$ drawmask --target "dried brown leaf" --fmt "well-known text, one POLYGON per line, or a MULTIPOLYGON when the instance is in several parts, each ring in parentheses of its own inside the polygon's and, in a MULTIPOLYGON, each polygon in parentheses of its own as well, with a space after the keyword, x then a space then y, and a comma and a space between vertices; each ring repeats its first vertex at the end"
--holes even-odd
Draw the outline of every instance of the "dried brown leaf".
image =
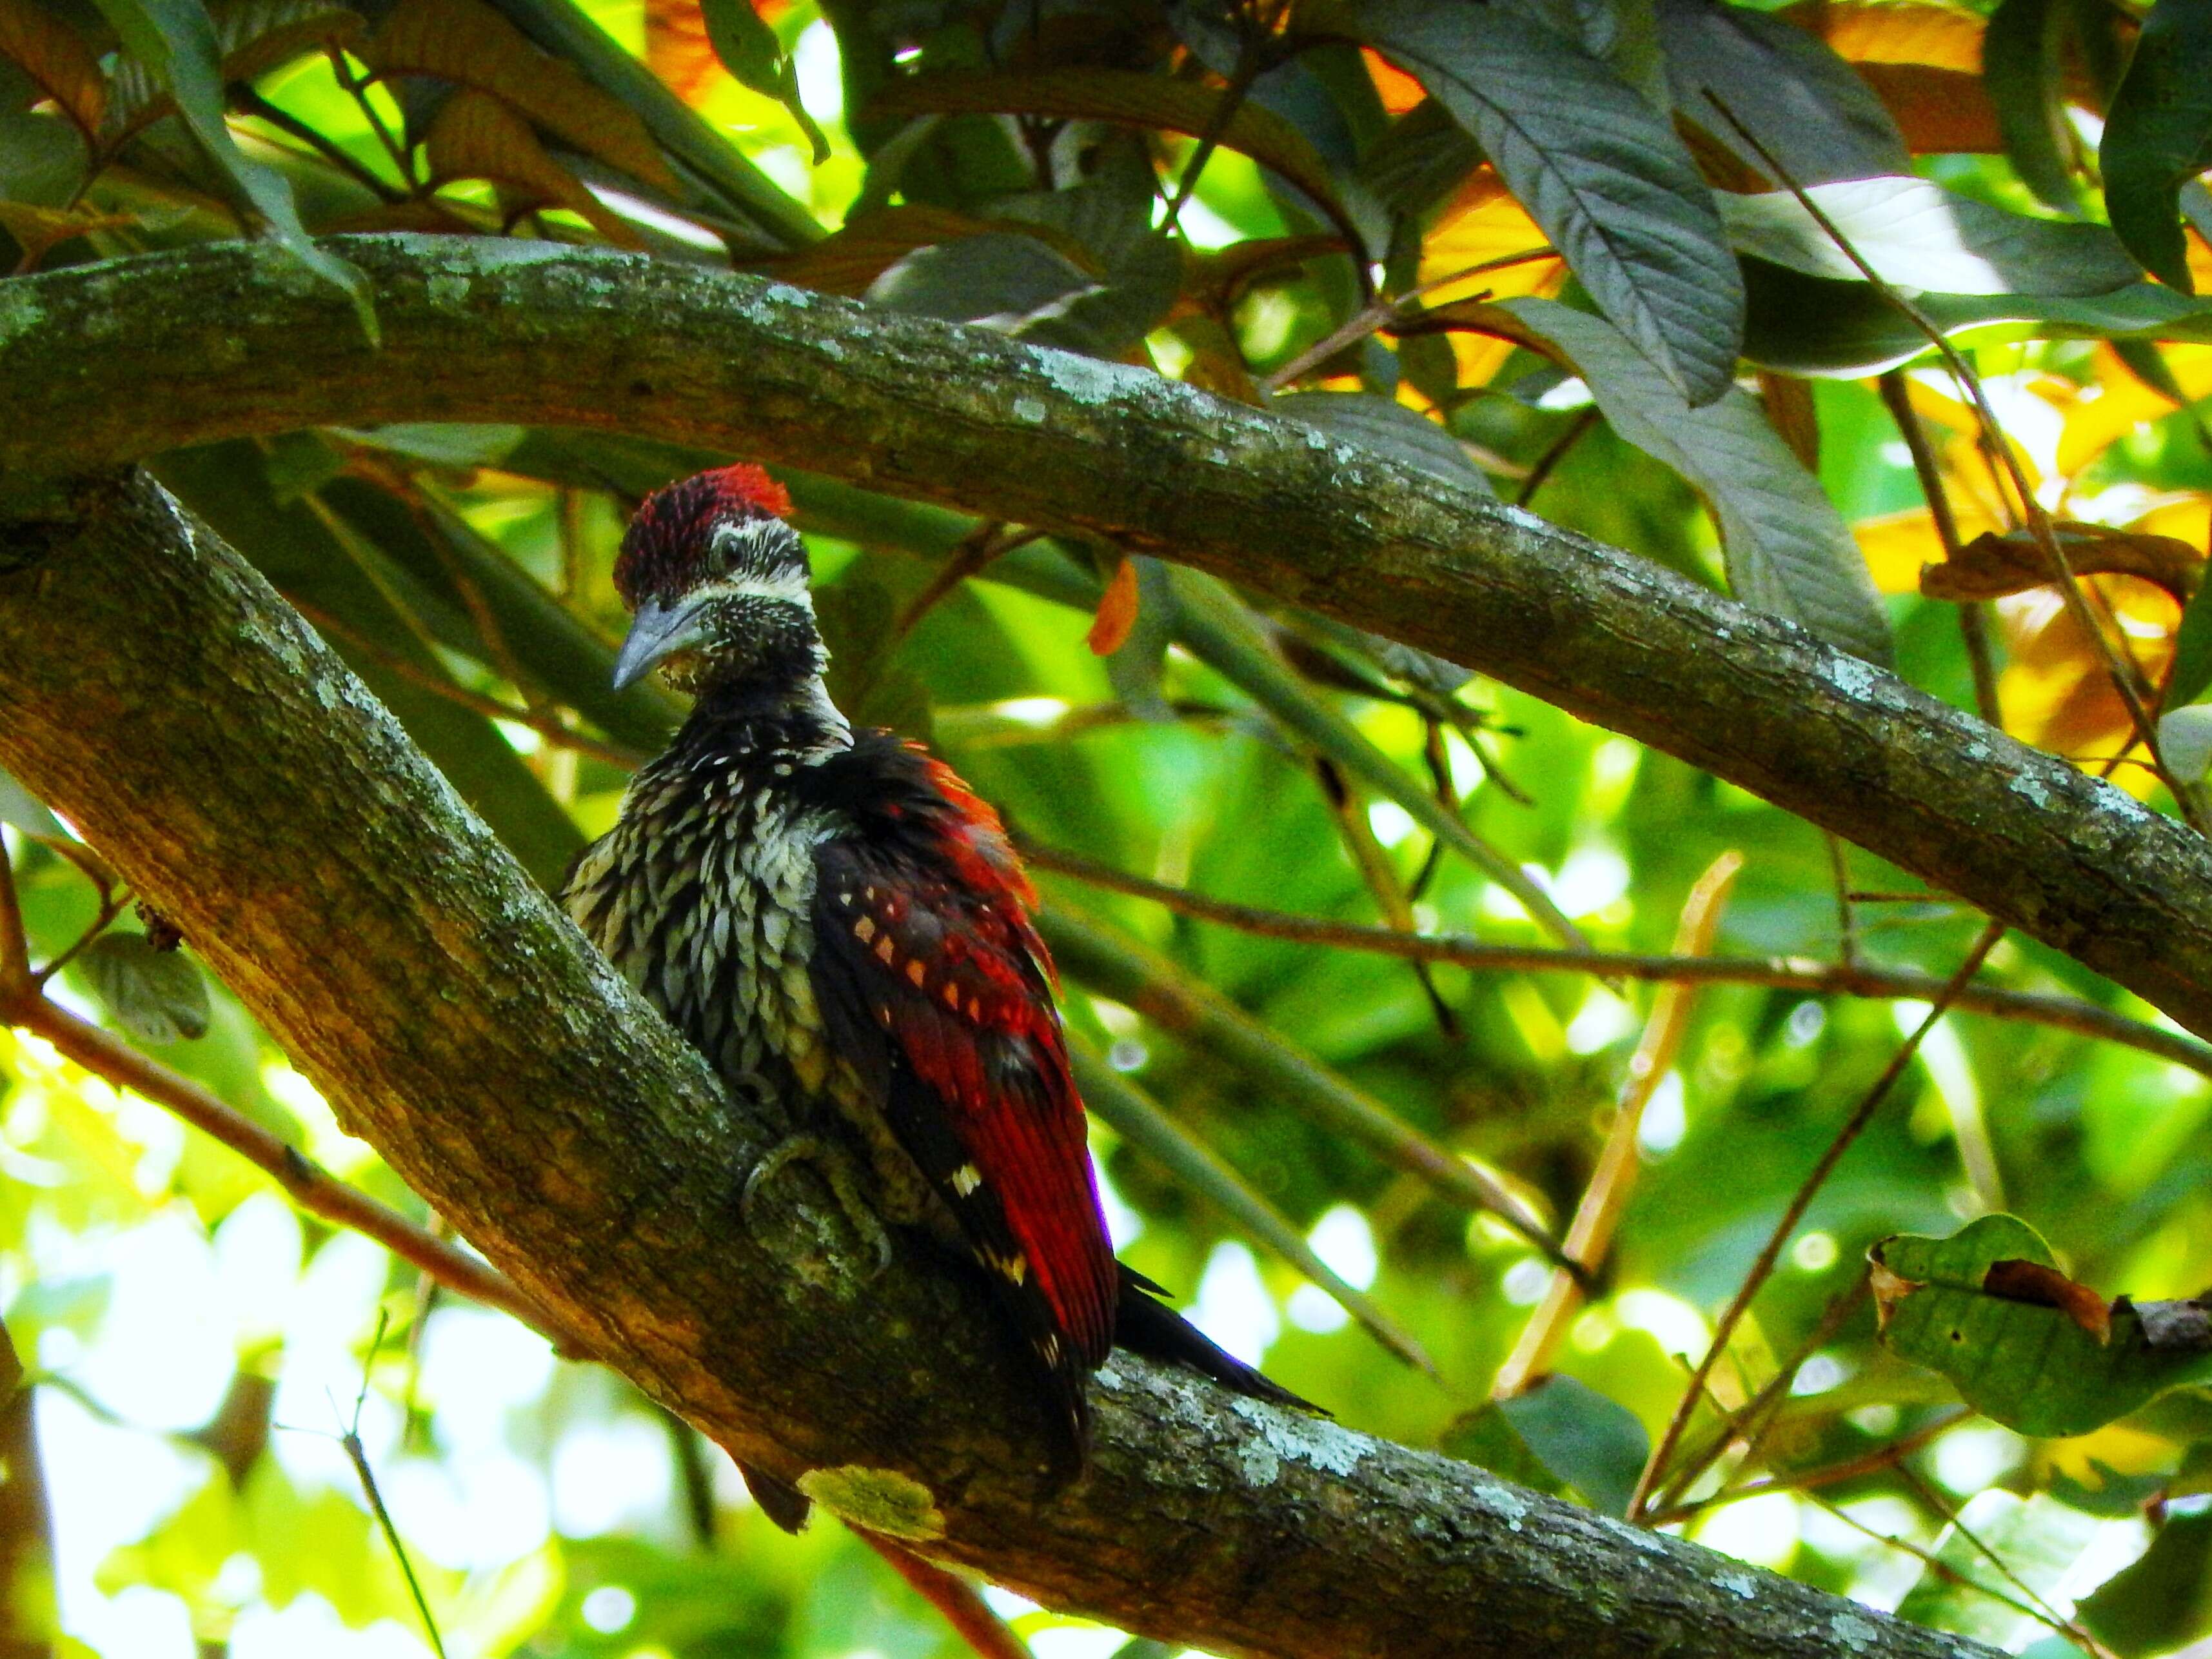
MULTIPOLYGON (((2139 578, 2163 589, 2185 605, 2200 585, 2205 557, 2194 545, 2175 538, 2075 521, 2063 521, 2052 526, 2075 574, 2118 574, 2139 578)), ((1993 599, 2049 584, 2055 579, 2041 550, 2027 531, 1984 533, 1964 546, 1954 558, 1923 567, 1920 586, 1924 597, 1953 601, 1993 599)))
POLYGON ((549 155, 528 122, 498 98, 480 91, 462 90, 449 99, 430 129, 425 146, 433 179, 440 183, 459 179, 482 179, 506 187, 540 204, 573 210, 616 245, 635 248, 643 245, 633 229, 599 202, 592 193, 549 155))
POLYGON ((573 147, 664 189, 674 190, 677 182, 640 118, 626 106, 584 79, 573 67, 539 51, 512 24, 477 0, 401 0, 364 52, 364 58, 379 76, 413 73, 433 76, 493 96, 573 147))
POLYGON ((2112 1308, 2095 1291, 2041 1263, 2022 1259, 2006 1259, 1990 1264, 1981 1287, 1987 1294, 2008 1300, 2058 1309, 2100 1344, 2110 1343, 2112 1308))
POLYGON ((1125 557, 1119 560, 1105 589, 1085 641, 1094 655, 1105 656, 1120 648, 1127 639, 1139 615, 1139 581, 1134 562, 1125 557))
POLYGON ((0 0, 0 54, 15 62, 85 136, 88 144, 95 144, 106 101, 106 85, 96 55, 73 27, 31 0, 0 0))

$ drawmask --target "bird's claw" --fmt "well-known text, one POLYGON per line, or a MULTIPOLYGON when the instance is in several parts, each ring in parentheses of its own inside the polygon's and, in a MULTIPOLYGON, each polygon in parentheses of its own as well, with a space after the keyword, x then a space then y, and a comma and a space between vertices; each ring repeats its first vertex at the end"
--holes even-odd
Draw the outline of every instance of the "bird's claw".
POLYGON ((822 1176, 846 1219, 872 1255, 875 1263, 866 1277, 873 1278, 889 1267, 894 1253, 889 1234, 868 1199, 855 1160, 842 1145, 812 1133, 802 1132, 790 1134, 767 1152, 748 1175, 739 1200, 740 1216, 750 1233, 766 1248, 769 1231, 762 1226, 755 1210, 762 1191, 775 1177, 793 1164, 809 1164, 822 1176))

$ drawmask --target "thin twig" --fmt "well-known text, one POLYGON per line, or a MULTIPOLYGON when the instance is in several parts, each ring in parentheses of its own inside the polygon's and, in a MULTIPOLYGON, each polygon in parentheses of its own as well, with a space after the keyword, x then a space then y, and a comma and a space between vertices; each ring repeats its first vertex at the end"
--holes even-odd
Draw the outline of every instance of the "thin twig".
POLYGON ((2154 723, 2143 699, 2138 669, 2123 655, 2097 616, 2045 511, 2032 489, 2009 439, 1998 421, 1977 373, 1932 320, 1875 270, 1820 207, 1709 88, 1704 94, 1763 160, 1808 214, 1883 299, 1897 307, 1928 337, 1974 406, 1987 442, 2008 477, 2031 532, 2046 562, 2069 613, 2100 654, 2112 684, 2127 708, 2132 726, 2185 820, 2201 834, 2207 833, 2193 799, 2165 763, 2154 723))
POLYGON ((0 1010, 9 1024, 38 1036, 82 1068, 166 1109, 242 1156, 275 1178, 301 1208, 334 1224, 362 1233, 411 1265, 471 1298, 503 1311, 544 1335, 564 1352, 586 1353, 591 1346, 496 1268, 431 1233, 375 1199, 329 1175, 292 1146, 220 1100, 201 1085, 139 1053, 119 1038, 34 994, 0 1010))
POLYGON ((1580 440, 1598 422, 1599 410, 1594 403, 1579 410, 1565 428, 1544 451, 1528 474, 1516 495, 1515 505, 1525 507, 1580 440))
POLYGON ((1808 1491, 1842 1483, 1891 1468, 1974 1415, 1965 1407, 1951 1407, 1913 1431, 1856 1457, 1809 1470, 1771 1475, 1733 1486, 1699 1499, 1655 1509, 1645 1516, 1648 1524, 1660 1526, 1683 1521, 1704 1510, 1776 1491, 1808 1491))
POLYGON ((1860 1275, 1848 1289, 1831 1298, 1819 1322, 1785 1364, 1745 1404, 1733 1412, 1702 1447, 1686 1457, 1654 1499, 1655 1510, 1680 1499, 1732 1443, 1741 1438, 1745 1445, 1739 1468, 1753 1462, 1777 1418, 1777 1412, 1806 1361, 1833 1338, 1847 1317, 1871 1291, 1868 1280, 1860 1275))
MULTIPOLYGON (((1608 979, 1743 984, 1871 1000, 1926 1000, 1945 989, 1944 978, 1915 970, 1785 958, 1687 957, 1498 944, 1457 933, 1406 934, 1387 927, 1295 915, 1218 900, 1119 871, 1085 858, 1023 840, 1021 855, 1036 867, 1096 886, 1157 902, 1175 912, 1261 937, 1451 963, 1478 971, 1568 972, 1608 979)), ((1959 993, 1954 1006, 1986 1017, 2044 1025, 2135 1048, 2212 1078, 2212 1048, 2078 998, 1971 985, 1959 993)))
POLYGON ((1822 832, 1830 857, 1838 918, 1839 954, 1844 964, 1855 967, 1859 957, 1856 921, 1853 908, 1854 894, 1850 884, 1847 848, 1842 839, 1832 832, 1822 832))
MULTIPOLYGON (((1918 413, 1911 404, 1909 389, 1901 370, 1893 369, 1879 377, 1877 386, 1911 458, 1946 561, 1957 559, 1961 544, 1941 466, 1918 413)), ((2002 728, 2002 709, 1983 603, 1966 600, 1958 606, 1961 630, 1973 681, 1978 710, 1986 723, 2002 728)))
POLYGON ((519 707, 460 684, 447 675, 428 669, 379 645, 335 616, 294 595, 287 595, 295 608, 327 637, 343 641, 350 648, 407 682, 453 703, 493 719, 514 723, 532 731, 553 746, 571 750, 624 770, 635 770, 648 757, 643 752, 575 732, 551 713, 519 707))
POLYGON ((1395 297, 1374 299, 1344 324, 1260 383, 1261 390, 1270 396, 1351 344, 1405 319, 1406 307, 1427 294, 1486 272, 1558 255, 1549 246, 1492 258, 1424 283, 1395 297))
POLYGON ((360 1419, 369 1389, 372 1370, 386 1329, 386 1316, 380 1310, 375 1333, 363 1364, 362 1379, 350 1421, 339 1438, 340 1446, 352 1463, 371 1510, 395 1558, 437 1659, 447 1659, 441 1634, 400 1535, 386 1508, 359 1434, 360 1419))
POLYGON ((4 841, 0 839, 0 1018, 5 1018, 19 1000, 33 994, 34 985, 29 963, 28 945, 19 897, 4 841))
POLYGON ((31 975, 31 988, 41 989, 108 928, 131 901, 131 896, 127 889, 104 889, 95 917, 67 947, 31 975))
MULTIPOLYGON (((1871 1528, 1830 1501, 1815 1496, 1809 1500, 1869 1539, 1919 1559, 1929 1572, 1948 1583, 1982 1595, 2074 1641, 2099 1659, 2115 1659, 2111 1651, 2075 1626, 2057 1617, 2032 1590, 2027 1592, 2034 1604, 2017 1599, 1996 1587, 1969 1576, 1942 1559, 1934 1550, 1871 1528)), ((1995 1562, 1996 1559, 1961 1526, 1959 1529, 1978 1550, 1995 1562)), ((2018 1577, 1997 1561, 1998 1570, 2017 1584, 2018 1577)), ((1949 1523, 1957 1527, 1955 1517, 1949 1523)))
POLYGON ((1927 1036, 1980 967, 2007 929, 2002 922, 1992 921, 1986 927, 1910 1036, 1900 1045, 1887 1067, 1831 1142, 1790 1201, 1723 1316, 1680 1403, 1639 1478, 1627 1512, 1630 1519, 1638 1521, 1692 1414, 1705 1382, 1753 1298, 1771 1273, 1781 1254, 1816 1195, 1912 1060, 1927 1036))
MULTIPOLYGON (((1602 1266, 1633 1187, 1638 1164, 1638 1136, 1644 1109, 1661 1081, 1672 1067, 1695 1003, 1695 987, 1668 982, 1659 989, 1632 1060, 1603 1152, 1582 1197, 1564 1243, 1567 1252, 1594 1277, 1602 1266)), ((1547 1374, 1553 1353, 1587 1300, 1581 1283, 1557 1270, 1492 1387, 1493 1398, 1504 1399, 1520 1394, 1547 1374)), ((1677 955, 1697 957, 1709 951, 1723 908, 1744 860, 1732 850, 1717 858, 1694 885, 1681 913, 1674 941, 1677 955)))
POLYGON ((337 83, 353 98, 407 186, 410 196, 419 194, 422 187, 407 149, 395 137, 369 97, 371 82, 356 77, 346 62, 343 49, 333 44, 325 47, 337 83))
POLYGON ((261 120, 310 147, 312 150, 390 204, 407 200, 407 192, 380 178, 325 134, 267 100, 249 84, 235 83, 230 94, 233 103, 243 112, 261 120))
MULTIPOLYGON (((1897 1472, 1899 1479, 1936 1513, 2034 1607, 2041 1609, 2039 1619, 2099 1659, 2116 1659, 2116 1656, 2075 1621, 2063 1614, 2002 1559, 1996 1550, 1965 1523, 1957 1507, 1914 1471, 1900 1467, 1897 1472)), ((1993 1594, 1986 1585, 1973 1585, 1985 1594, 1993 1594)))
POLYGON ((1040 538, 1043 532, 1031 529, 1012 532, 1003 522, 990 522, 972 532, 932 574, 931 580, 895 619, 884 649, 903 641, 925 615, 969 577, 975 575, 1000 557, 1040 538))
POLYGON ((928 1601, 981 1659, 1033 1659, 1030 1648, 990 1607, 972 1583, 914 1554, 890 1540, 857 1528, 854 1528, 902 1578, 928 1601))

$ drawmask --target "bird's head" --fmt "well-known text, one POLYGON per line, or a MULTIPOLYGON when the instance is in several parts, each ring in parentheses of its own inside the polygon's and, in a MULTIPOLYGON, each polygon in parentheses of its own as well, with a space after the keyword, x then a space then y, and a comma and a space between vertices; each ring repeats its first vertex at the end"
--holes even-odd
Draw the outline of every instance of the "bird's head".
POLYGON ((819 674, 825 659, 811 605, 808 556, 802 540, 786 520, 791 507, 787 492, 757 466, 739 465, 708 471, 662 489, 645 500, 626 532, 613 573, 615 586, 635 617, 614 669, 614 685, 623 689, 659 665, 672 685, 691 692, 721 684, 799 687, 819 674))

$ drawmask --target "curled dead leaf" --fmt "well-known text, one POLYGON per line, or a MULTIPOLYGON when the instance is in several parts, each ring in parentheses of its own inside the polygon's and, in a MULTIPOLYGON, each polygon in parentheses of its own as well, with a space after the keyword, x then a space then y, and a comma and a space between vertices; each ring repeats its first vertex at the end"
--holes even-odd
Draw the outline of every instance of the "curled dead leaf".
MULTIPOLYGON (((2185 605, 2201 582, 2205 556, 2198 549, 2176 538, 2074 521, 2063 521, 2053 526, 2062 549, 2076 575, 2122 574, 2153 583, 2185 605)), ((1978 535, 1950 560, 1923 566, 1920 586, 1924 597, 1954 601, 1998 599, 2052 582, 2046 558, 2031 534, 2024 530, 1978 535)))
POLYGON ((1990 1264, 1982 1287, 1989 1294, 2008 1300, 2059 1309, 2102 1346, 2110 1343, 2112 1332, 2112 1307, 2095 1291, 2045 1265, 2023 1259, 2006 1259, 1990 1264))
POLYGON ((1085 639, 1091 651, 1097 656, 1108 656, 1125 644, 1138 617, 1139 602, 1138 576, 1134 562, 1126 557, 1118 560, 1085 639))
POLYGON ((1895 1307, 1913 1291, 1922 1288, 1921 1284, 1899 1274, 1888 1267, 1877 1255, 1869 1258, 1869 1284, 1875 1303, 1878 1328, 1886 1329, 1895 1307))

